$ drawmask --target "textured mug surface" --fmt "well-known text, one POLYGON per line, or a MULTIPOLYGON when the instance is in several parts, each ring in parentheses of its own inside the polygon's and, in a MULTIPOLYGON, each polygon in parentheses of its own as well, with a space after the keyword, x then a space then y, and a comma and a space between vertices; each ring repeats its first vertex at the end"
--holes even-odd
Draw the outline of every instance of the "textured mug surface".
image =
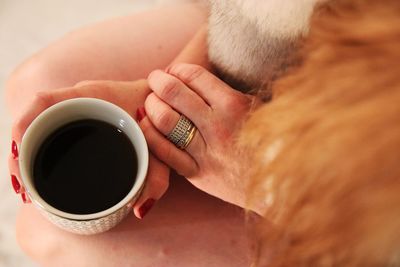
POLYGON ((74 233, 83 234, 94 234, 106 231, 117 225, 123 219, 127 216, 132 209, 133 204, 140 194, 145 182, 147 172, 149 155, 146 141, 140 128, 134 119, 127 113, 116 105, 102 100, 91 98, 77 98, 60 102, 47 109, 38 116, 31 124, 26 131, 23 137, 20 149, 19 162, 22 182, 33 204, 40 209, 41 213, 53 223, 63 229, 74 233), (53 131, 70 122, 76 121, 83 119, 94 119, 103 121, 121 129, 128 137, 134 147, 137 154, 138 162, 138 168, 134 184, 130 191, 119 203, 108 209, 96 213, 88 214, 78 214, 66 213, 48 204, 38 193, 34 185, 32 173, 34 159, 38 150, 43 142, 53 131))

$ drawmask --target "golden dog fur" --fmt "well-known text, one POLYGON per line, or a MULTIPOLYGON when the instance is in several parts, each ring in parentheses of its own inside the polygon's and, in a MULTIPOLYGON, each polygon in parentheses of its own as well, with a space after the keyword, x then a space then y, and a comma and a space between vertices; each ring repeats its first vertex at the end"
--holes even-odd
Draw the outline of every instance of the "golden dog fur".
POLYGON ((400 0, 339 0, 328 3, 316 11, 311 21, 310 33, 302 52, 303 64, 275 84, 273 100, 256 111, 245 126, 241 141, 251 150, 253 175, 249 202, 265 203, 265 220, 257 226, 258 235, 257 260, 255 266, 267 266, 271 267, 328 266, 355 267, 400 266, 400 0))

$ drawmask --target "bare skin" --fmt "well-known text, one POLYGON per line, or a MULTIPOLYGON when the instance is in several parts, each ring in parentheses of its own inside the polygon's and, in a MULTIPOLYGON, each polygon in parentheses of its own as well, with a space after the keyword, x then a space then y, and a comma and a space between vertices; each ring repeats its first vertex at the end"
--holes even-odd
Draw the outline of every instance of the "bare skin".
POLYGON ((38 91, 49 90, 72 86, 79 82, 87 80, 105 80, 128 81, 147 78, 148 74, 155 69, 163 69, 173 61, 191 39, 205 21, 206 12, 197 6, 187 5, 186 6, 165 8, 124 17, 117 18, 79 29, 68 34, 64 37, 40 51, 24 62, 13 72, 6 85, 6 97, 8 106, 14 118, 17 118, 38 91))
POLYGON ((17 237, 22 247, 28 255, 42 266, 76 266, 81 267, 92 266, 107 267, 112 266, 153 267, 174 267, 178 266, 209 267, 237 267, 250 266, 246 255, 249 245, 246 236, 242 210, 210 196, 193 188, 191 184, 181 177, 172 177, 170 189, 163 198, 143 220, 138 220, 134 216, 130 216, 119 225, 108 232, 99 235, 89 236, 74 235, 59 229, 50 223, 30 205, 25 205, 20 211, 17 222, 17 237))
MULTIPOLYGON (((60 230, 45 220, 32 205, 25 205, 19 213, 17 220, 17 238, 22 248, 37 262, 43 266, 210 266, 248 266, 243 214, 241 210, 197 190, 182 178, 172 177, 170 188, 166 196, 156 204, 155 208, 141 221, 132 216, 108 233, 90 237, 74 235, 60 230)), ((162 9, 129 17, 121 18, 87 27, 72 33, 35 55, 16 70, 7 83, 7 101, 14 118, 18 118, 38 91, 74 86, 80 80, 118 80, 128 81, 146 77, 152 70, 165 67, 170 64, 204 22, 205 15, 198 7, 186 5, 169 9, 162 9)), ((136 91, 131 97, 144 101, 129 108, 132 115, 139 105, 143 105, 147 92, 136 91)))

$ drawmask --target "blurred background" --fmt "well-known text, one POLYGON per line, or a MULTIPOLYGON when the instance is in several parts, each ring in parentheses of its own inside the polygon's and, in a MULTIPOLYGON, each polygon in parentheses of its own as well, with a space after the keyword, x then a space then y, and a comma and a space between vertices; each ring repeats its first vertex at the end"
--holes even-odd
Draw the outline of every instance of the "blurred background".
POLYGON ((18 247, 15 237, 15 219, 18 206, 22 204, 20 197, 15 194, 11 186, 10 177, 7 166, 7 160, 11 144, 10 137, 11 119, 4 101, 4 84, 11 71, 26 58, 52 41, 60 37, 69 31, 80 26, 113 17, 129 14, 147 9, 157 4, 170 4, 177 1, 165 0, 49 0, 0 0, 0 87, 2 91, 0 97, 0 228, 0 267, 32 267, 37 265, 26 257, 18 247))

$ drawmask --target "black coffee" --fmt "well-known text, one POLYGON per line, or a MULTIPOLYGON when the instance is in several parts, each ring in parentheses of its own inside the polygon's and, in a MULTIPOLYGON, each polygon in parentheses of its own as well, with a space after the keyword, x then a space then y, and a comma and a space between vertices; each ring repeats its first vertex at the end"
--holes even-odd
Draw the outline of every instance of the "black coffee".
POLYGON ((65 125, 55 131, 47 137, 41 146, 35 158, 33 170, 34 184, 40 196, 53 207, 66 212, 76 214, 88 214, 102 211, 115 205, 126 196, 134 184, 137 171, 137 158, 135 150, 130 140, 120 129, 102 121, 94 120, 80 120, 65 125))

